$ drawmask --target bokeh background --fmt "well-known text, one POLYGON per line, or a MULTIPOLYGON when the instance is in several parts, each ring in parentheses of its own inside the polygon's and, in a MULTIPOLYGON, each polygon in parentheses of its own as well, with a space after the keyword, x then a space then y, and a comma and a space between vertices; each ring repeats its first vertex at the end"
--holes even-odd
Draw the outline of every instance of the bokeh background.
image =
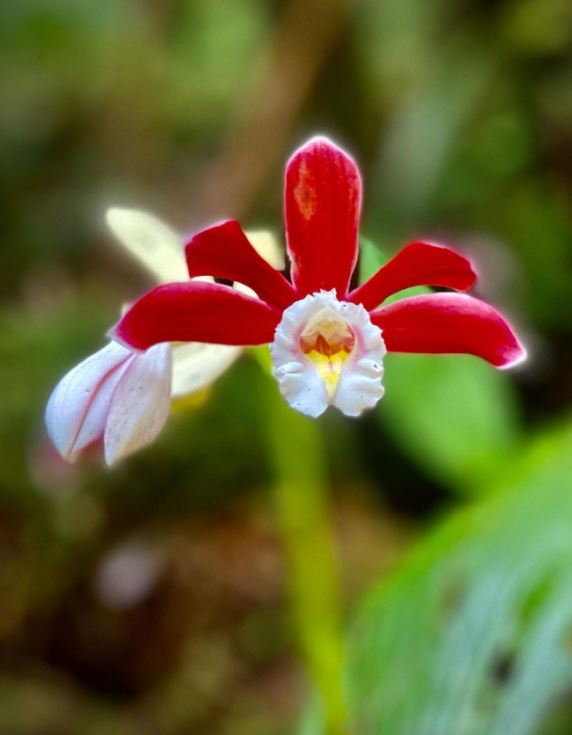
MULTIPOLYGON (((71 468, 59 461, 46 440, 42 413, 51 389, 63 372, 100 346, 121 305, 152 284, 105 230, 103 213, 111 204, 147 209, 186 233, 225 215, 282 234, 282 173, 288 154, 314 132, 328 133, 356 155, 365 177, 364 274, 415 235, 443 240, 472 256, 481 272, 478 294, 503 308, 520 330, 532 357, 520 371, 503 375, 471 358, 390 356, 386 365, 386 396, 374 412, 356 422, 328 414, 312 430, 312 450, 294 474, 296 483, 317 482, 328 497, 342 592, 341 614, 349 634, 346 680, 356 732, 362 735, 567 735, 572 729, 572 6, 564 0, 27 0, 0 3, 0 192, 3 212, 0 257, 0 735, 265 735, 296 732, 323 733, 292 616, 276 485, 296 441, 268 393, 258 362, 246 354, 212 390, 176 412, 155 445, 108 472, 96 455, 71 468)), ((328 575, 307 545, 305 559, 310 581, 328 575)), ((310 613, 305 634, 320 637, 319 617, 310 613)))

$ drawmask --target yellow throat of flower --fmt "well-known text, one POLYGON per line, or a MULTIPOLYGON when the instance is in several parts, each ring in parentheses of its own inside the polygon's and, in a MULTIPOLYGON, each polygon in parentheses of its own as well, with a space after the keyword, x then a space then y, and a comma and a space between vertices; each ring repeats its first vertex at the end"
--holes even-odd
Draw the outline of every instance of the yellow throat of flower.
POLYGON ((351 354, 343 350, 328 356, 316 350, 311 350, 307 355, 308 359, 315 364, 317 370, 325 385, 329 397, 332 398, 336 392, 342 372, 344 364, 351 354))
POLYGON ((300 338, 300 345, 307 358, 314 364, 325 385, 329 398, 333 397, 337 389, 345 364, 353 352, 356 340, 353 332, 344 320, 336 313, 327 308, 320 311, 307 325, 300 338))

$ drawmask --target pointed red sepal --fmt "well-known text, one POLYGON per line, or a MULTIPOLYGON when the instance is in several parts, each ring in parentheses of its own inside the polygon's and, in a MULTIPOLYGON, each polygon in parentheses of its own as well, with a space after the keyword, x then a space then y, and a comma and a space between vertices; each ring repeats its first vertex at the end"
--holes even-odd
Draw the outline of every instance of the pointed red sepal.
POLYGON ((388 297, 404 289, 417 286, 431 286, 448 288, 458 291, 468 291, 474 284, 477 277, 469 260, 458 252, 445 246, 422 241, 416 241, 407 245, 402 249, 367 281, 358 287, 349 295, 348 300, 354 303, 360 303, 368 310, 374 309, 388 297))
POLYGON ((244 295, 230 287, 216 284, 195 281, 184 283, 167 284, 153 289, 132 305, 110 334, 112 338, 134 349, 143 350, 157 343, 175 341, 248 346, 272 342, 275 329, 281 319, 281 312, 256 299, 244 295))
POLYGON ((190 276, 211 276, 239 282, 252 288, 260 298, 269 304, 281 309, 286 308, 298 298, 295 290, 282 274, 273 268, 259 255, 251 244, 237 221, 230 220, 208 228, 194 235, 186 246, 185 252, 190 276))
POLYGON ((325 137, 317 137, 312 139, 293 154, 287 165, 285 185, 285 216, 288 250, 292 263, 292 282, 301 293, 306 294, 335 288, 339 299, 345 299, 358 254, 358 232, 361 202, 361 180, 358 168, 352 158, 325 137))
POLYGON ((497 367, 507 369, 525 360, 527 354, 507 321, 491 305, 467 295, 448 293, 436 293, 404 299, 370 313, 372 322, 381 328, 382 336, 388 351, 412 353, 464 353, 478 356, 497 367))

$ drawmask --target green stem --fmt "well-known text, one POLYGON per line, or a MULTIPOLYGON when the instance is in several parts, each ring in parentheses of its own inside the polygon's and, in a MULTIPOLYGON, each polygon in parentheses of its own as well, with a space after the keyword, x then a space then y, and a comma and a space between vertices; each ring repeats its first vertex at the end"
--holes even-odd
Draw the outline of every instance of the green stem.
POLYGON ((327 735, 348 735, 348 714, 343 678, 344 656, 341 619, 340 593, 336 559, 328 506, 327 485, 322 435, 318 424, 291 409, 280 396, 275 382, 268 379, 265 392, 269 444, 275 475, 275 490, 288 568, 289 591, 293 621, 306 666, 322 699, 327 735))

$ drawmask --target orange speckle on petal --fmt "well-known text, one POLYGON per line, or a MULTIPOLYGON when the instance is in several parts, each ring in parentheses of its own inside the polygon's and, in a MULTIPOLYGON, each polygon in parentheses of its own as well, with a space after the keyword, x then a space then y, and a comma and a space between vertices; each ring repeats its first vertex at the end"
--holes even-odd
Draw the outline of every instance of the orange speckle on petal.
POLYGON ((311 219, 315 213, 316 209, 317 197, 315 188, 312 181, 312 174, 304 162, 300 167, 298 173, 299 176, 297 185, 294 189, 294 198, 301 214, 307 221, 311 219))

